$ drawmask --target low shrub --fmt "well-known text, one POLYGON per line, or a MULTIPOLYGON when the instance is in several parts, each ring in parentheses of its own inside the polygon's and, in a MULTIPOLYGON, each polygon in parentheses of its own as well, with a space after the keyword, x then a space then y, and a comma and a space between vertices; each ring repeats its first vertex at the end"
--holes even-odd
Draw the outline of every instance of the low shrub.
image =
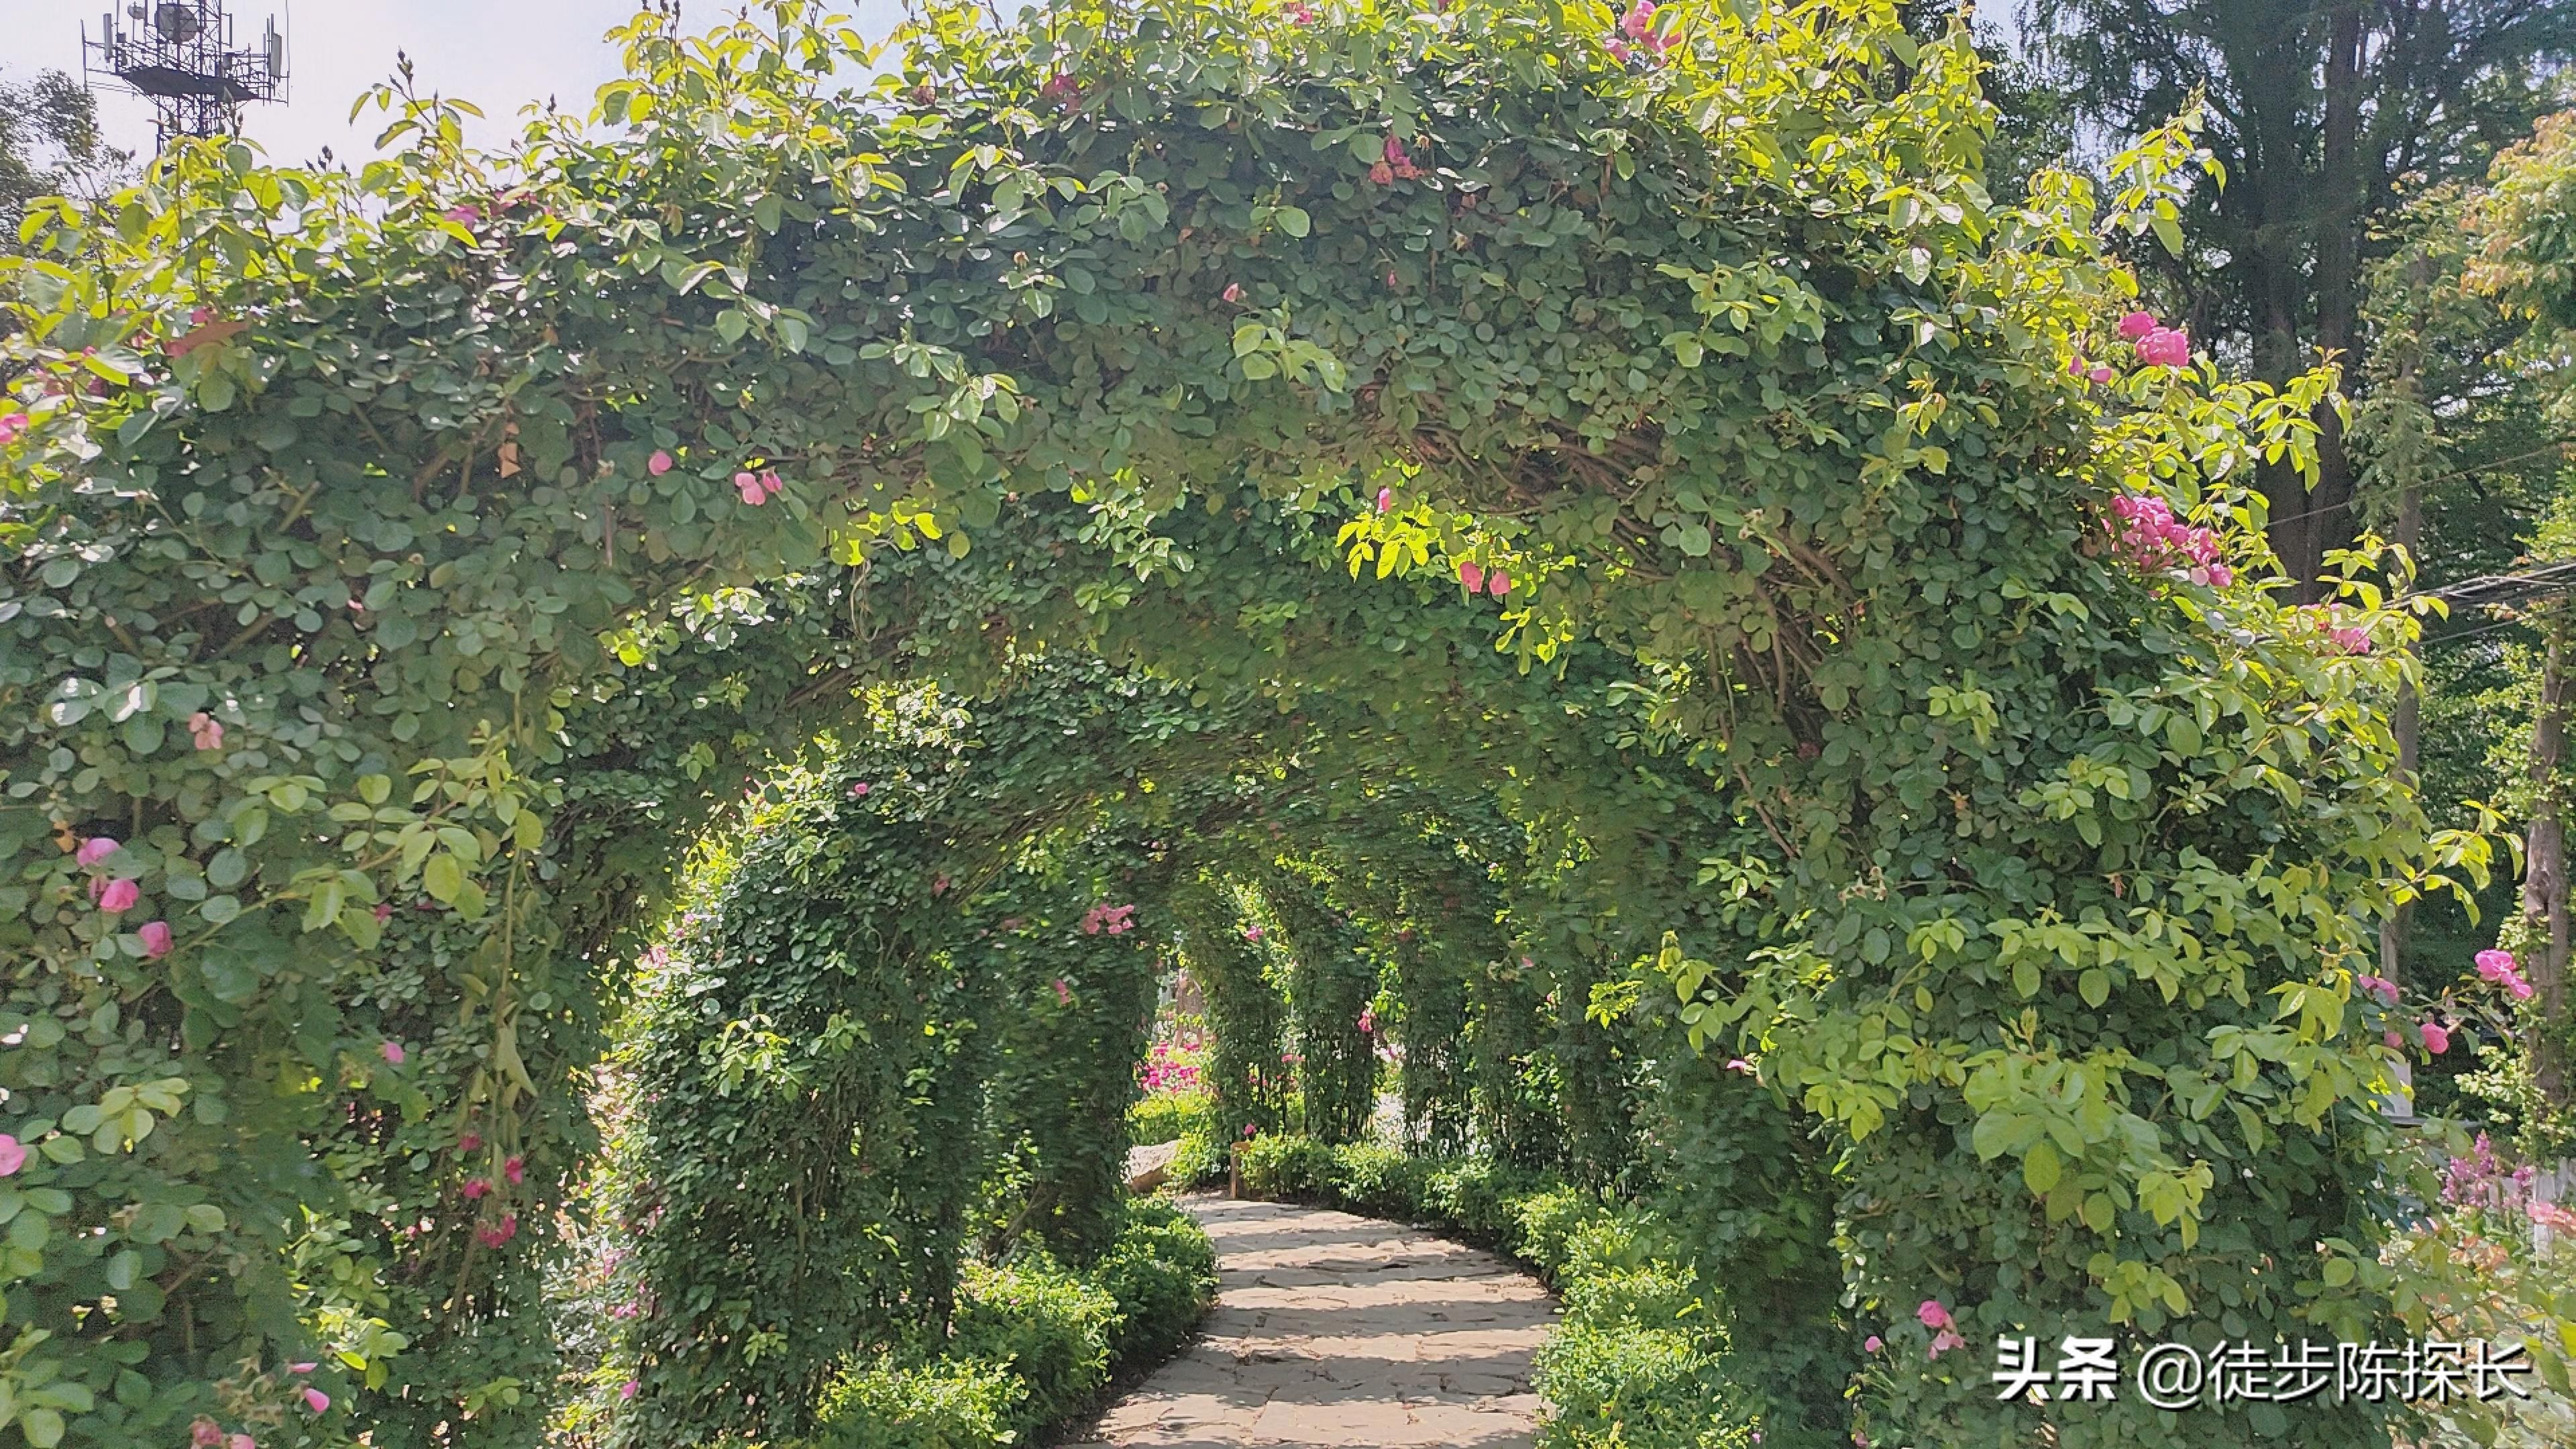
POLYGON ((889 1357, 868 1366, 845 1371, 825 1390, 819 1415, 823 1428, 810 1442, 811 1449, 984 1449, 1013 1440, 1018 1408, 1027 1396, 1028 1386, 1004 1365, 976 1360, 945 1358, 907 1367, 889 1357))
POLYGON ((1029 1442, 1037 1432, 1071 1418, 1094 1404, 1118 1375, 1162 1358, 1184 1343, 1215 1291, 1214 1248, 1204 1231, 1169 1203, 1147 1201, 1127 1205, 1115 1241, 1091 1267, 1075 1272, 1038 1250, 1006 1264, 968 1268, 946 1338, 845 1365, 822 1396, 818 1431, 796 1449, 988 1449, 1029 1442))
POLYGON ((1149 1362, 1168 1355, 1186 1341, 1216 1290, 1215 1251, 1206 1233, 1184 1213, 1167 1203, 1149 1200, 1135 1205, 1115 1246, 1091 1269, 1091 1276, 1115 1301, 1120 1313, 1109 1344, 1112 1360, 1122 1365, 1149 1362))
POLYGON ((1203 1091, 1171 1091, 1143 1094, 1129 1109, 1128 1118, 1131 1144, 1149 1146, 1197 1135, 1213 1139, 1215 1135, 1215 1111, 1213 1099, 1203 1091))
POLYGON ((1692 1269, 1654 1255, 1652 1218, 1547 1174, 1486 1158, 1420 1159, 1379 1143, 1332 1147, 1302 1136, 1276 1135, 1247 1140, 1234 1149, 1246 1194, 1318 1203, 1429 1226, 1496 1249, 1530 1265, 1564 1300, 1563 1322, 1537 1357, 1535 1384, 1550 1406, 1539 1449, 1744 1449, 1759 1442, 1759 1424, 1726 1372, 1726 1346, 1705 1287, 1692 1269))

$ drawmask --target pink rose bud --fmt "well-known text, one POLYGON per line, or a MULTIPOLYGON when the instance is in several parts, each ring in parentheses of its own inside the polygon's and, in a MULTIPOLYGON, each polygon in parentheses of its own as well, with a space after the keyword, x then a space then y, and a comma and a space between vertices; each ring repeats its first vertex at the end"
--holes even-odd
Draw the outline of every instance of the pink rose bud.
POLYGON ((649 474, 656 477, 668 474, 675 466, 675 460, 672 454, 665 450, 657 450, 651 455, 647 465, 649 474))
POLYGON ((313 1373, 319 1364, 314 1361, 307 1361, 289 1364, 290 1372, 301 1375, 313 1373))
POLYGON ((2118 334, 2126 339, 2133 341, 2143 338, 2159 329, 2159 321, 2151 313, 2141 310, 2134 310, 2121 317, 2117 325, 2118 334))
POLYGON ((256 1441, 249 1433, 236 1433, 231 1435, 224 1449, 258 1449, 256 1441))
POLYGON ((1230 303, 1240 302, 1244 294, 1243 290, 1239 283, 1230 283, 1221 294, 1223 299, 1230 303))
POLYGON ((399 1066, 405 1062, 407 1054, 403 1046, 396 1042, 389 1040, 381 1044, 380 1051, 383 1058, 388 1064, 399 1066))
POLYGON ((93 867, 115 854, 121 847, 115 839, 104 837, 92 837, 82 842, 75 854, 76 863, 83 868, 93 867))
POLYGON ((174 942, 171 927, 164 921, 157 920, 143 924, 137 932, 148 957, 156 959, 167 955, 173 948, 174 942))
POLYGON ((2448 1029, 2439 1024, 2427 1021, 2421 1028, 2423 1043, 2428 1054, 2441 1055, 2446 1052, 2450 1042, 2448 1029))
POLYGON ((26 1148, 13 1136, 0 1133, 0 1178, 15 1175, 24 1165, 28 1156, 26 1148))
POLYGON ((460 1135, 458 1147, 461 1152, 471 1153, 479 1150, 483 1144, 483 1140, 478 1133, 469 1131, 460 1135))
POLYGON ((1867 1337, 1864 1342, 1865 1351, 1874 1354, 1880 1352, 1883 1347, 1883 1340, 1877 1335, 1873 1334, 1867 1337))
POLYGON ((103 912, 110 914, 119 914, 133 907, 140 899, 139 885, 133 879, 119 879, 108 883, 98 892, 98 905, 103 912))
POLYGON ((317 1388, 307 1387, 302 1394, 302 1398, 312 1412, 319 1414, 327 1411, 332 1403, 329 1396, 317 1388))
POLYGON ((504 1175, 510 1184, 517 1185, 524 1181, 524 1159, 515 1155, 505 1160, 504 1175))
POLYGON ((1376 499, 1377 513, 1384 514, 1392 510, 1393 499, 1392 488, 1381 488, 1376 499))
POLYGON ((1471 593, 1480 592, 1484 586, 1485 574, 1482 566, 1472 561, 1462 561, 1458 567, 1458 576, 1463 586, 1471 593))
POLYGON ((1509 593, 1511 586, 1509 575, 1498 568, 1489 577, 1488 590, 1493 597, 1500 598, 1505 596, 1509 593))
POLYGON ((639 1380, 630 1379, 623 1384, 620 1390, 620 1400, 633 1400, 640 1388, 639 1380))

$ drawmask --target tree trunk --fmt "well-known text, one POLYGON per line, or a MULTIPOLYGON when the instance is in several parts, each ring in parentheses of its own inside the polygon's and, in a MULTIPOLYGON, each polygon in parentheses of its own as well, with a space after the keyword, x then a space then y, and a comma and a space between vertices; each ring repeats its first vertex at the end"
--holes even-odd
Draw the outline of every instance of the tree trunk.
POLYGON ((2532 751, 2531 776, 2535 792, 2528 838, 2522 912, 2534 938, 2542 942, 2538 959, 2527 963, 2542 1007, 2543 1026, 2534 1045, 2535 1067, 2541 1088, 2552 1104, 2565 1102, 2565 1066, 2555 1038, 2564 1015, 2570 934, 2563 830, 2556 795, 2556 779, 2563 750, 2566 684, 2563 622, 2554 609, 2542 617, 2546 644, 2532 751))
MULTIPOLYGON (((2364 88, 2362 7, 2357 0, 2346 0, 2329 15, 2313 269, 2316 352, 2340 362, 2346 387, 2359 379, 2358 282, 2361 236, 2369 196, 2357 144, 2364 88)), ((2317 583, 2327 553, 2349 545, 2355 534, 2352 515, 2353 471, 2337 410, 2330 406, 2318 409, 2319 476, 2307 499, 2308 536, 2302 540, 2301 600, 2317 602, 2326 592, 2317 583)))

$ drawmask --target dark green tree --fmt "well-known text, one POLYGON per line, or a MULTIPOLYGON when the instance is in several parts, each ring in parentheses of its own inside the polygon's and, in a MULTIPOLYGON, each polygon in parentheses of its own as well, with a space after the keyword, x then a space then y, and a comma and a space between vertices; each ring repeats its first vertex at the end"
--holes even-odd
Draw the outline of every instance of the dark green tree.
MULTIPOLYGON (((2192 244, 2179 258, 2140 255, 2163 272, 2192 330, 2272 382, 2292 377, 2323 351, 2342 355, 2351 387, 2368 347, 2362 307, 2374 225, 2396 208, 2411 177, 2433 182, 2477 174, 2552 105, 2552 63, 2576 52, 2576 8, 2550 0, 2034 0, 2029 11, 2033 49, 2085 121, 2124 135, 2140 134, 2199 103, 2206 122, 2200 139, 2226 171, 2224 186, 2199 189, 2183 226, 2192 244)), ((2273 545, 2291 577, 2318 580, 2326 554, 2355 535, 2354 488, 2359 473, 2333 414, 2321 412, 2323 461, 2313 489, 2278 467, 2265 474, 2273 545)))
POLYGON ((50 68, 23 83, 0 79, 0 251, 17 251, 20 220, 33 199, 51 195, 70 195, 94 202, 133 178, 134 154, 109 145, 99 125, 94 97, 72 76, 50 68))

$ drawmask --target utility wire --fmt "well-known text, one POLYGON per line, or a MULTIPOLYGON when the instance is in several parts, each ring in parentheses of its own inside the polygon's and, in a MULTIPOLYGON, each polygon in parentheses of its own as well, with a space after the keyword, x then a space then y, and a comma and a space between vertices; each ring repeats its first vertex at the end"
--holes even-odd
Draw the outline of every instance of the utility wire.
POLYGON ((2478 576, 2424 592, 2451 603, 2477 607, 2506 605, 2542 595, 2564 592, 2576 588, 2576 561, 2548 565, 2516 574, 2478 576))

